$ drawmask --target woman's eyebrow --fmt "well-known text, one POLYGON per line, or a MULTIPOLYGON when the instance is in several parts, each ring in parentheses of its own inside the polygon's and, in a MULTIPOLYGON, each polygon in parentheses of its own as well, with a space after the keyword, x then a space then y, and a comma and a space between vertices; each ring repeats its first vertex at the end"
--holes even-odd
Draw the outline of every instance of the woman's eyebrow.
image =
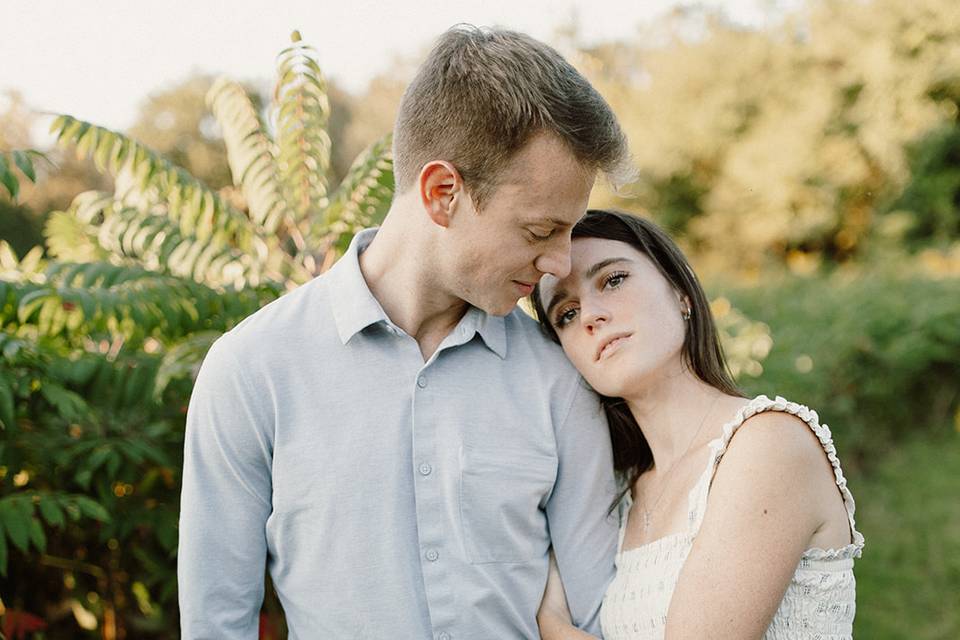
MULTIPOLYGON (((629 258, 623 257, 616 257, 603 260, 590 267, 585 273, 585 279, 590 279, 600 271, 606 267, 611 265, 623 262, 633 262, 629 258)), ((546 314, 549 316, 555 306, 565 299, 568 295, 567 291, 561 288, 555 291, 546 309, 546 314)))
POLYGON ((585 276, 587 279, 591 278, 604 268, 613 264, 621 262, 632 262, 629 258, 623 257, 616 257, 603 260, 595 264, 585 272, 585 276))

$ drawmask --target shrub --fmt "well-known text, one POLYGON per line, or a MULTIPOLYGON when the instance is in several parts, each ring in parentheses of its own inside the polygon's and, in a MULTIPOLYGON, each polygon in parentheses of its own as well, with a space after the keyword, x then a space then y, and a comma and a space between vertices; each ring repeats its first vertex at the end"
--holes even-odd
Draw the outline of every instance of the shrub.
POLYGON ((851 280, 840 274, 816 278, 787 277, 752 288, 728 288, 724 292, 747 316, 770 325, 773 345, 758 378, 741 377, 740 381, 749 393, 779 394, 814 408, 835 432, 846 462, 863 463, 911 431, 934 430, 954 422, 960 385, 960 281, 955 279, 933 280, 917 276, 899 276, 887 273, 867 273, 851 280))

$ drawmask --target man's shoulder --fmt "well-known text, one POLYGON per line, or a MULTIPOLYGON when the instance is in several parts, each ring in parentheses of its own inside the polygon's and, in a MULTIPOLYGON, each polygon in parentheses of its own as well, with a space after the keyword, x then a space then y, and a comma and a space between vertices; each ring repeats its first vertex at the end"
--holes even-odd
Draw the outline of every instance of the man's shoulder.
POLYGON ((545 335, 538 322, 518 306, 505 318, 508 347, 507 359, 512 359, 529 361, 545 374, 553 373, 562 378, 579 377, 579 374, 562 350, 561 346, 545 335))
POLYGON ((245 318, 217 341, 247 355, 263 351, 274 350, 288 343, 295 344, 303 341, 308 334, 315 335, 328 329, 333 332, 332 321, 329 315, 323 276, 319 276, 272 301, 245 318))

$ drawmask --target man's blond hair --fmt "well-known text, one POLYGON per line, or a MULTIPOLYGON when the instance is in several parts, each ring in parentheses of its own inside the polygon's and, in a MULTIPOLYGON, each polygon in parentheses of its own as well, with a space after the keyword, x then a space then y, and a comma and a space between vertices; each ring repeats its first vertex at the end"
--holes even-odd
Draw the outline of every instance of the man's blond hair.
POLYGON ((609 105, 581 74, 553 48, 522 33, 496 28, 481 28, 459 24, 443 34, 404 93, 394 129, 394 170, 398 194, 412 187, 424 165, 433 160, 446 160, 457 168, 478 209, 492 193, 507 162, 536 134, 543 131, 556 135, 586 169, 604 171, 615 184, 623 182, 630 166, 625 137, 609 105))

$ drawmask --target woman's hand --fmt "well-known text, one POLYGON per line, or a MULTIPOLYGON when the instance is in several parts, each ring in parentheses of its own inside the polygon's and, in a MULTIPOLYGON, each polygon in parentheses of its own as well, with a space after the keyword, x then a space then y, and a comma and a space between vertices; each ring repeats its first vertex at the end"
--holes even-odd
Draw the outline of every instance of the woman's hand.
POLYGON ((573 626, 560 574, 552 548, 549 554, 549 568, 547 584, 537 617, 542 640, 570 640, 595 639, 595 637, 573 626))

